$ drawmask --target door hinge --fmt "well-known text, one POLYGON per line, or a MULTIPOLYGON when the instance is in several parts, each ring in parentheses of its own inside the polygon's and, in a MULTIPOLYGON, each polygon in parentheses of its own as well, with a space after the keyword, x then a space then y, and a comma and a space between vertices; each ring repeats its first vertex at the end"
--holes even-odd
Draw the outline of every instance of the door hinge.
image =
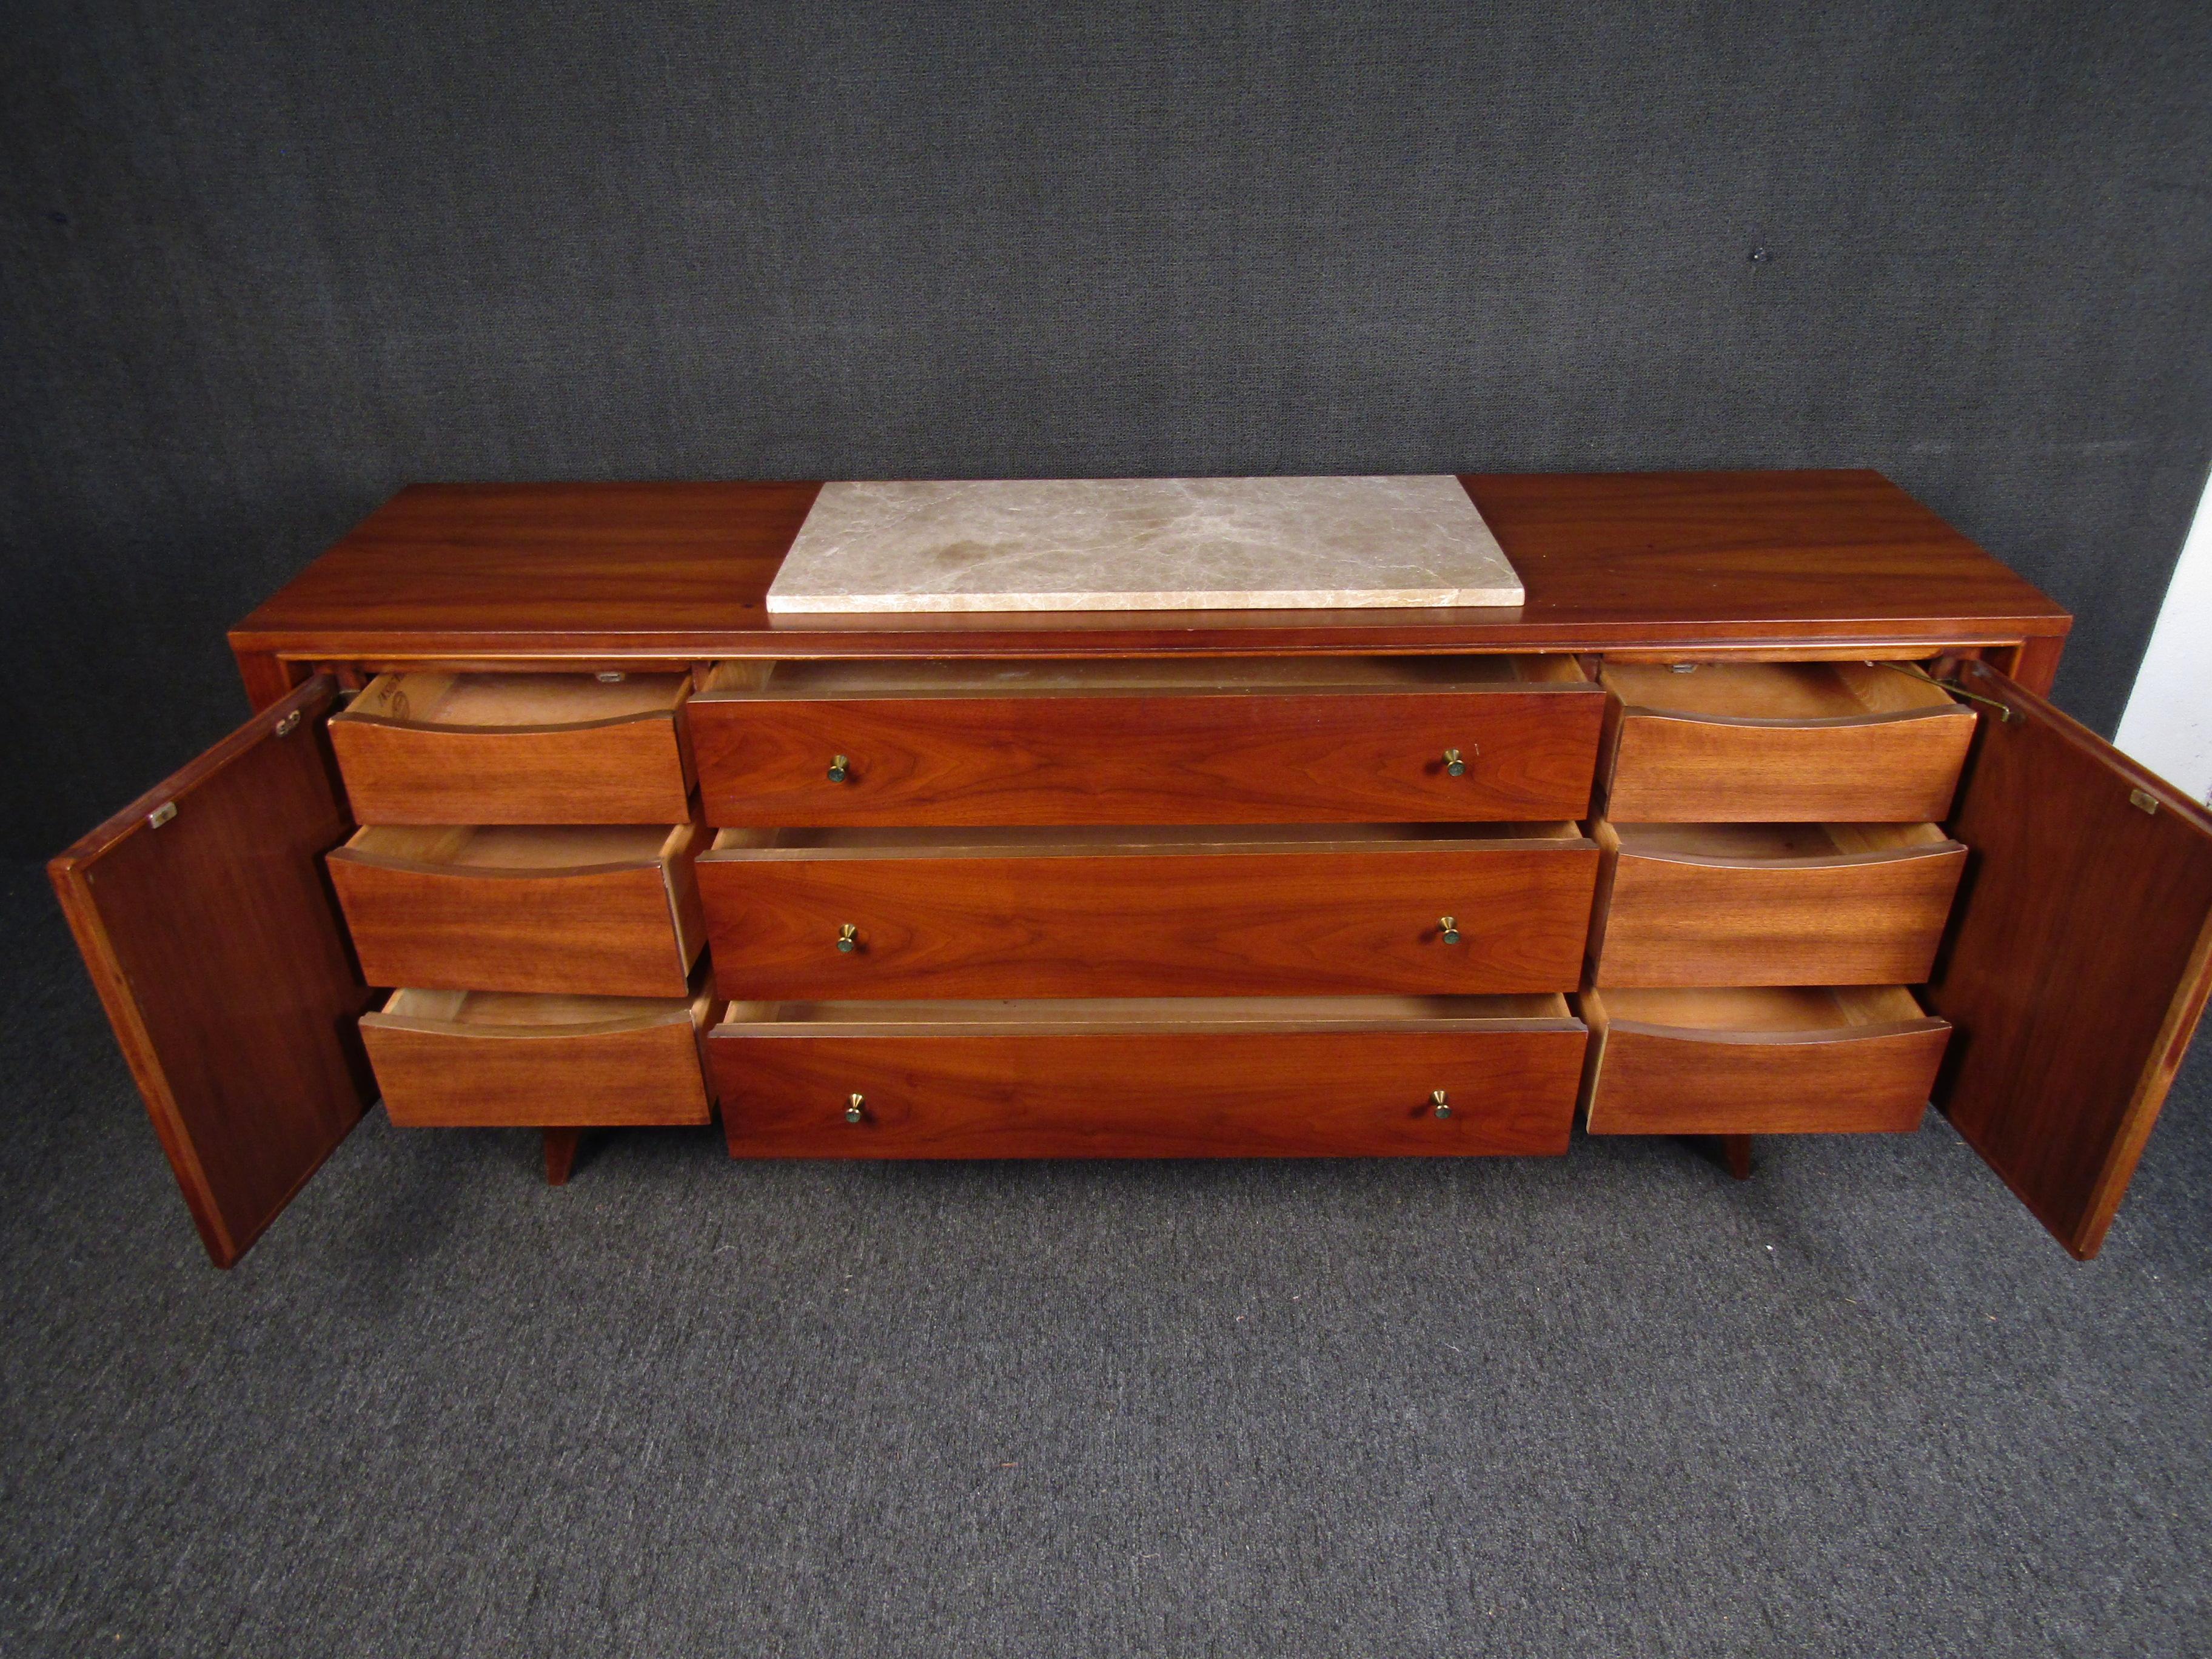
POLYGON ((2155 815, 2160 807, 2160 803, 2156 797, 2142 788, 2132 788, 2129 798, 2130 804, 2148 815, 2155 815))
POLYGON ((1923 682, 1946 690, 1961 699, 1994 709, 2002 721, 2008 722, 2014 716, 2014 710, 2000 700, 1968 690, 1958 680, 1941 678, 1929 673, 1916 664, 1893 662, 1883 665, 1923 682))
POLYGON ((301 711, 295 708, 279 720, 273 727, 273 734, 279 737, 286 736, 297 727, 301 720, 301 711))
POLYGON ((172 821, 177 815, 177 806, 173 799, 161 804, 147 815, 146 822, 149 827, 157 829, 172 821))

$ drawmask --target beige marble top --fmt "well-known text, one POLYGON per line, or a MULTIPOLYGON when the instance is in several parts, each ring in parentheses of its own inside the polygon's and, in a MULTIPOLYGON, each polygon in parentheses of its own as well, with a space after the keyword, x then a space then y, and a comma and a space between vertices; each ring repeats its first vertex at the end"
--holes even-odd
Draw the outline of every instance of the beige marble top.
POLYGON ((824 485, 766 596, 769 612, 932 612, 1519 605, 1524 598, 1521 582, 1456 477, 1413 477, 837 483, 824 485))

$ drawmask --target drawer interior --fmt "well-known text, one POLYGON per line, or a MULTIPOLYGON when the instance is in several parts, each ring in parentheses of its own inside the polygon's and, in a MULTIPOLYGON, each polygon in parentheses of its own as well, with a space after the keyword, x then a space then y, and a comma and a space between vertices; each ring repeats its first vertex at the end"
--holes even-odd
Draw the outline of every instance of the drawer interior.
POLYGON ((1670 989, 1612 989, 1583 993, 1598 1021, 1674 1029, 1686 1032, 1809 1033, 1923 1022, 1927 1018, 1909 989, 1898 986, 1819 988, 1714 988, 1670 989))
POLYGON ((424 671, 387 673, 377 677, 338 718, 364 717, 422 726, 475 729, 538 729, 586 725, 673 711, 689 695, 690 677, 680 673, 628 674, 610 681, 588 673, 484 672, 424 671))
POLYGON ((690 1000, 404 988, 394 991, 381 1010, 382 1016, 464 1030, 475 1036, 523 1037, 638 1028, 666 1023, 685 1015, 696 1027, 705 1024, 712 993, 703 988, 690 1000))
POLYGON ((944 660, 726 662, 715 666, 705 695, 736 698, 833 701, 897 698, 1086 696, 1425 692, 1552 685, 1581 685, 1588 684, 1574 658, 1563 655, 1436 656, 1156 659, 1087 660, 944 660))
POLYGON ((1962 709, 1942 688, 1890 664, 1855 662, 1651 664, 1607 661, 1601 669, 1600 681, 1628 707, 1693 717, 1764 720, 1793 722, 1904 714, 1926 709, 1962 709))
POLYGON ((700 830, 688 823, 675 825, 368 826, 357 830, 346 844, 348 851, 383 862, 485 872, 544 872, 642 865, 678 860, 700 830))
POLYGON ((1916 848, 1954 846, 1940 826, 1930 823, 1601 823, 1595 826, 1600 844, 1615 843, 1625 854, 1659 859, 1761 863, 1805 860, 1821 860, 1856 854, 1909 854, 1916 848))
POLYGON ((1589 845, 1573 822, 1458 823, 1185 826, 1006 826, 945 829, 894 827, 771 829, 732 828, 718 831, 711 851, 730 855, 802 859, 1142 854, 1218 852, 1367 852, 1539 842, 1579 847, 1589 845))
POLYGON ((1397 996, 1188 998, 787 1002, 732 1002, 721 1028, 742 1035, 815 1036, 838 1035, 994 1035, 1131 1031, 1441 1031, 1535 1022, 1581 1029, 1562 994, 1550 994, 1437 997, 1397 996))

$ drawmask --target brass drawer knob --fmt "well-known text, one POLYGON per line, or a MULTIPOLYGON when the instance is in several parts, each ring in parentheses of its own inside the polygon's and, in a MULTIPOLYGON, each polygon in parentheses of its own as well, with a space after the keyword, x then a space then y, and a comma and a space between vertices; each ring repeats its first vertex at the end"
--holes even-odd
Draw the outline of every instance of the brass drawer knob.
POLYGON ((1440 936, 1442 942, 1449 945, 1455 945, 1460 942, 1461 936, 1455 924, 1455 917, 1448 915, 1439 918, 1440 936))
POLYGON ((1463 776, 1467 769, 1462 750, 1457 748, 1449 748, 1443 751, 1443 759, 1447 774, 1455 778, 1463 776))
POLYGON ((849 1095, 848 1103, 844 1113, 846 1121, 849 1124, 859 1124, 864 1121, 864 1096, 859 1092, 849 1095))
POLYGON ((841 926, 840 933, 836 943, 838 951, 850 954, 857 949, 856 924, 847 923, 841 926))
POLYGON ((848 781, 849 770, 848 757, 842 753, 834 756, 827 774, 829 781, 835 782, 843 782, 848 781))
POLYGON ((1449 1120, 1452 1115, 1452 1109, 1448 1100, 1446 1091, 1439 1089, 1431 1091, 1431 1103, 1435 1117, 1440 1120, 1449 1120))

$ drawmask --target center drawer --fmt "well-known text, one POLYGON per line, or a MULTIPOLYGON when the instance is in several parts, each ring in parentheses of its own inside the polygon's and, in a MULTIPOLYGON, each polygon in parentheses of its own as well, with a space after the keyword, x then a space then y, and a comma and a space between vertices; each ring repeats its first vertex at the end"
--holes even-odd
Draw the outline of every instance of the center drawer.
POLYGON ((1565 1152, 1587 1036, 1559 994, 1534 996, 733 1006, 706 1043, 733 1157, 953 1158, 1455 1155, 1565 1152))
POLYGON ((720 988, 732 999, 774 1000, 1493 993, 1571 990, 1578 981, 1598 862, 1597 846, 1567 823, 1250 830, 1183 827, 1114 832, 1005 829, 960 831, 876 830, 723 830, 696 866, 720 988))
POLYGON ((1578 819, 1588 813, 1606 698, 1568 657, 1492 657, 723 664, 689 710, 707 821, 732 826, 1199 824, 1578 819))

